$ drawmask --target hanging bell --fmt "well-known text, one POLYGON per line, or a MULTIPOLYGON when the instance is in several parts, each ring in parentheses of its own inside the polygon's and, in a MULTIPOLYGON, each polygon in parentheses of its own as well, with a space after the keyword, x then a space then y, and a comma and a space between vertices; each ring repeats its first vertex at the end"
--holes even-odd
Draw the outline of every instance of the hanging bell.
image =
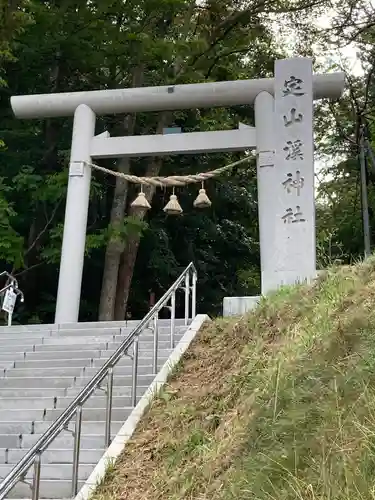
POLYGON ((173 193, 170 197, 170 199, 166 206, 164 207, 163 211, 169 215, 180 215, 183 211, 178 201, 177 196, 173 193))
POLYGON ((202 184, 202 188, 199 191, 199 193, 197 197, 193 203, 194 207, 199 208, 206 208, 210 207, 212 203, 211 202, 207 195, 205 190, 202 184))
POLYGON ((145 193, 141 190, 136 199, 131 203, 131 207, 137 207, 147 209, 145 210, 151 209, 151 206, 146 198, 145 193))

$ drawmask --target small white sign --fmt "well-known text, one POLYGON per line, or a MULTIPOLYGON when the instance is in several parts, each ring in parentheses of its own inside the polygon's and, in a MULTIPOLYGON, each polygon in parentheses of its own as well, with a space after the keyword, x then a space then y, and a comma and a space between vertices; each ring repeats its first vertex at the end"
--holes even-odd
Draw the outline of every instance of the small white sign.
POLYGON ((258 153, 258 164, 260 168, 263 167, 273 167, 275 163, 275 161, 274 156, 275 156, 273 151, 262 151, 258 153))
POLYGON ((72 177, 82 177, 84 174, 84 162, 72 162, 70 163, 69 172, 69 176, 72 177))
POLYGON ((2 306, 2 309, 9 314, 13 313, 17 297, 16 293, 14 292, 12 288, 9 288, 6 292, 4 298, 2 306))

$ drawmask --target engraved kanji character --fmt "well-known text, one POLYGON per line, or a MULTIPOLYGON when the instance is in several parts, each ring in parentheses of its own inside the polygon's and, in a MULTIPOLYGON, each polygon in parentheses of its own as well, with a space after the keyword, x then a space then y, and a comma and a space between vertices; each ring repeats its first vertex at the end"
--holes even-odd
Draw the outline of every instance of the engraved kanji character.
POLYGON ((297 178, 293 179, 293 175, 294 174, 290 173, 287 174, 287 178, 282 184, 286 190, 289 195, 292 191, 292 189, 296 189, 297 195, 298 196, 300 196, 300 192, 304 185, 304 178, 300 176, 300 172, 298 169, 296 172, 296 177, 297 178))
POLYGON ((300 222, 304 222, 307 220, 303 218, 303 214, 300 206, 296 206, 296 212, 294 212, 292 208, 288 208, 285 215, 280 218, 284 221, 284 224, 296 223, 300 222))
POLYGON ((285 159, 287 160, 291 160, 302 159, 303 161, 303 154, 302 149, 301 149, 303 145, 302 141, 298 139, 299 140, 291 141, 287 141, 287 146, 284 147, 283 150, 288 153, 285 159))
POLYGON ((292 108, 290 112, 290 120, 285 114, 283 117, 284 122, 284 126, 287 127, 293 124, 294 123, 299 123, 303 121, 303 115, 300 113, 299 112, 297 116, 296 113, 296 109, 294 108, 292 108))
POLYGON ((302 88, 301 85, 303 84, 303 80, 294 76, 290 76, 289 80, 285 80, 284 85, 284 87, 282 91, 283 93, 283 97, 287 96, 292 95, 299 97, 305 94, 302 92, 302 88))

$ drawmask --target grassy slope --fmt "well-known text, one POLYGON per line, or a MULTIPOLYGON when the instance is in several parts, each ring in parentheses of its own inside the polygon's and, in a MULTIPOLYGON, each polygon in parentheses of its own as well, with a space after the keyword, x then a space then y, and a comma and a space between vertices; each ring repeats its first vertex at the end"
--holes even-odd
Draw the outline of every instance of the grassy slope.
POLYGON ((237 320, 217 320, 206 327, 186 356, 166 388, 154 405, 115 466, 109 469, 106 480, 98 489, 94 500, 187 500, 271 499, 338 500, 375 499, 375 259, 366 263, 330 272, 311 288, 301 287, 285 290, 264 302, 255 313, 237 320))

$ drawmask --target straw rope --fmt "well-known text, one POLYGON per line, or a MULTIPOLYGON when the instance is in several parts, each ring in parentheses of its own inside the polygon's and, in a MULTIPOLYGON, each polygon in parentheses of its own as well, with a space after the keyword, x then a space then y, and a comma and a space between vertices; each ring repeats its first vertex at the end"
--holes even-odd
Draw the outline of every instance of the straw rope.
POLYGON ((89 162, 85 162, 86 165, 94 169, 123 179, 129 182, 137 184, 156 186, 158 187, 183 186, 194 183, 200 183, 206 180, 220 175, 236 166, 251 160, 253 156, 249 156, 225 166, 211 171, 190 175, 159 177, 140 177, 111 170, 89 162))

